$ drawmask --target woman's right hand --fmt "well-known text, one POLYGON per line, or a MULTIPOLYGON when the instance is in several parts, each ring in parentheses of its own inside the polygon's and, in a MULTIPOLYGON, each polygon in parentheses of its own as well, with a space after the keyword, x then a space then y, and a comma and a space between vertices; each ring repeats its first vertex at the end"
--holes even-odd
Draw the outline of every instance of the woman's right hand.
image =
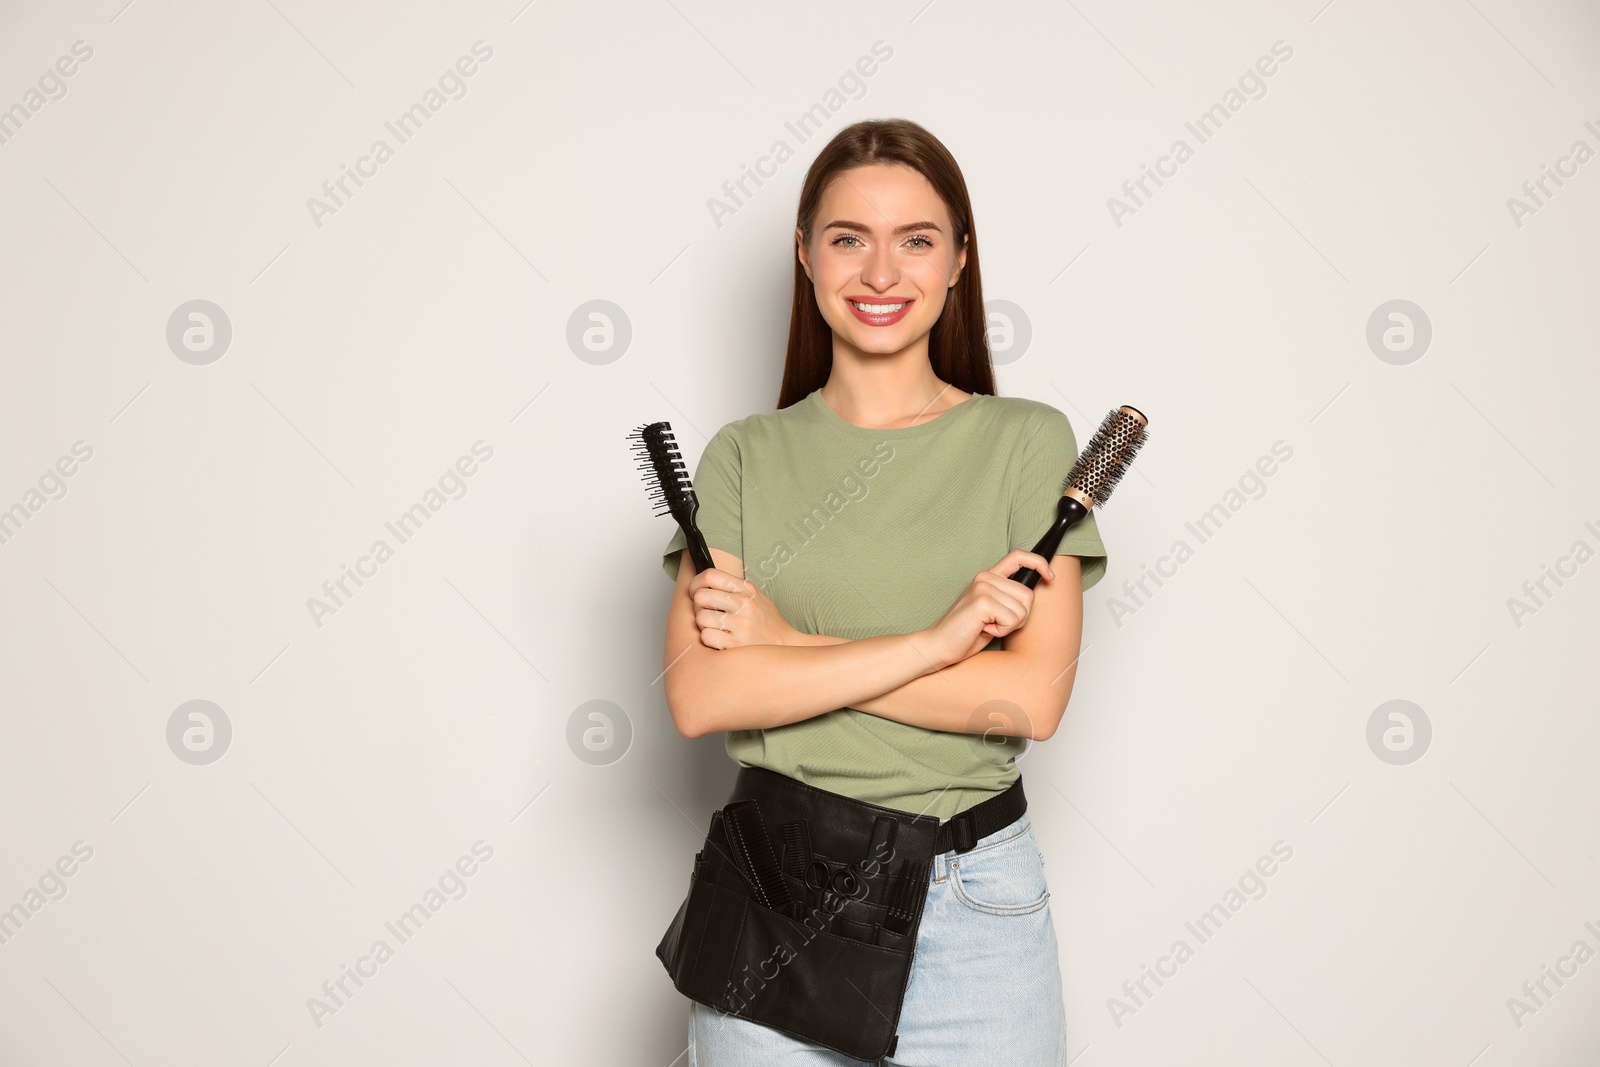
POLYGON ((979 573, 937 623, 921 632, 919 646, 929 650, 939 669, 955 664, 982 650, 996 637, 1003 637, 1024 625, 1030 615, 1035 590, 1009 577, 1023 568, 1031 568, 1039 573, 1042 581, 1052 581, 1056 575, 1046 559, 1030 551, 1015 548, 989 569, 979 573))

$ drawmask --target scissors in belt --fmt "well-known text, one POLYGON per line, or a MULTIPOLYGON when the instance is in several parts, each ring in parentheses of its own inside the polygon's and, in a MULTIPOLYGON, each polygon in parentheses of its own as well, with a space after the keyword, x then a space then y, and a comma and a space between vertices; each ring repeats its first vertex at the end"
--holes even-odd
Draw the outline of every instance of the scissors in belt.
POLYGON ((849 867, 843 867, 830 873, 830 866, 822 859, 815 859, 807 866, 804 880, 808 889, 825 897, 831 887, 832 893, 842 898, 860 900, 868 895, 868 884, 849 867))

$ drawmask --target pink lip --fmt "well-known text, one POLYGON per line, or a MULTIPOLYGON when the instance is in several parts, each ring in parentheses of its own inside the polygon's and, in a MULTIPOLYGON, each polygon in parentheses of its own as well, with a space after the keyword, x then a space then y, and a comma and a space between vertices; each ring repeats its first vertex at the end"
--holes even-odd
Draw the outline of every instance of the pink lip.
POLYGON ((865 298, 846 298, 847 307, 858 320, 869 325, 880 327, 893 325, 905 317, 913 307, 913 301, 909 299, 895 300, 886 300, 874 297, 870 302, 877 303, 901 303, 905 305, 896 313, 885 315, 873 315, 861 312, 851 300, 865 298))

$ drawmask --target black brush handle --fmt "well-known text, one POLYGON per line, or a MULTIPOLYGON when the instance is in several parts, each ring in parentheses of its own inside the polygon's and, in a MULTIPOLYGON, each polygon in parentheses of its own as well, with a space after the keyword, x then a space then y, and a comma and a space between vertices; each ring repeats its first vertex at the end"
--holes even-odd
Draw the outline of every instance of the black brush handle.
POLYGON ((715 566, 708 546, 695 521, 695 517, 698 510, 698 502, 689 511, 686 522, 679 524, 686 537, 686 546, 690 552, 697 574, 715 566))
MULTIPOLYGON (((1032 551, 1048 560, 1053 557, 1060 543, 1069 529, 1088 515, 1090 511, 1071 496, 1062 495, 1057 506, 1057 516, 1055 522, 1034 547, 1032 551)), ((1012 580, 1020 582, 1031 589, 1035 588, 1041 575, 1030 568, 1023 568, 1009 576, 1012 580)))

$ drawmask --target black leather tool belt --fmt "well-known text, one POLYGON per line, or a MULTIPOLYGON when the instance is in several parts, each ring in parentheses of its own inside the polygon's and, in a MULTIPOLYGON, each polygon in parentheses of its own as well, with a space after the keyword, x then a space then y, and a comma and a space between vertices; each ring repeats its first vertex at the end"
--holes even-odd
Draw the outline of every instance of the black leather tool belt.
POLYGON ((696 856, 688 893, 655 952, 678 990, 690 999, 868 1062, 892 1054, 934 855, 970 850, 977 840, 1016 821, 1027 809, 1020 776, 1009 788, 941 824, 934 816, 913 814, 860 801, 814 787, 765 768, 741 767, 727 803, 712 815, 710 831, 696 856))

